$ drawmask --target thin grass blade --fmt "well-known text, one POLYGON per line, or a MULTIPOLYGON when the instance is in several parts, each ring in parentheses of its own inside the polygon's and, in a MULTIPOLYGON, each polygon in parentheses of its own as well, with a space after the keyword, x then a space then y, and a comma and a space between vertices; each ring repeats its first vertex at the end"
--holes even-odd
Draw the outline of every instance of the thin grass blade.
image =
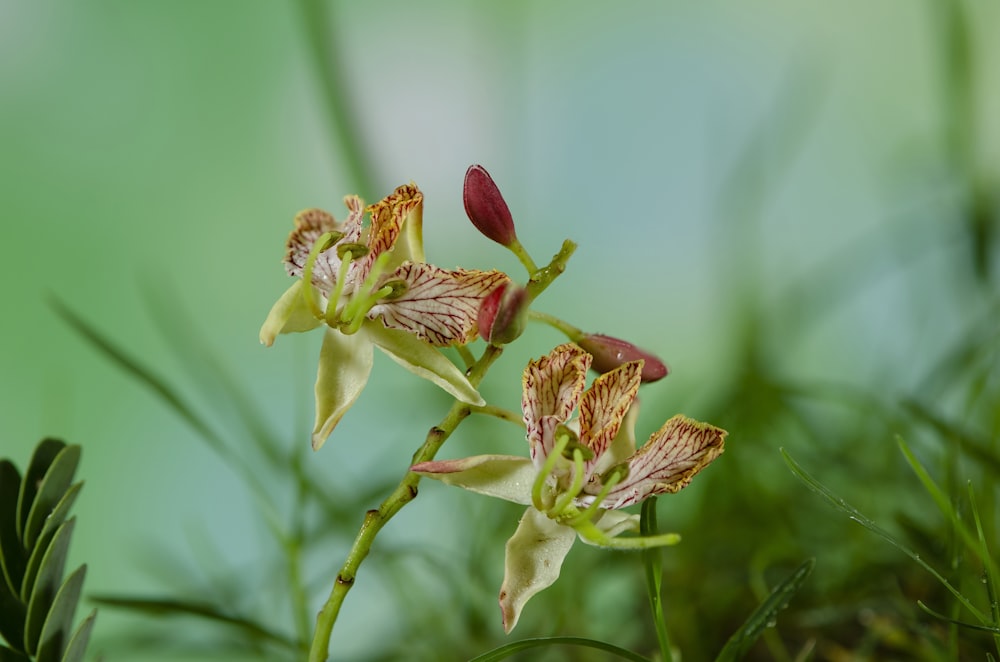
POLYGON ((470 662, 498 662, 507 658, 516 653, 534 648, 539 648, 560 645, 576 646, 596 649, 610 653, 621 659, 629 660, 633 662, 652 662, 647 658, 628 650, 600 641, 577 637, 546 637, 544 638, 532 638, 509 643, 482 654, 470 660, 470 662))

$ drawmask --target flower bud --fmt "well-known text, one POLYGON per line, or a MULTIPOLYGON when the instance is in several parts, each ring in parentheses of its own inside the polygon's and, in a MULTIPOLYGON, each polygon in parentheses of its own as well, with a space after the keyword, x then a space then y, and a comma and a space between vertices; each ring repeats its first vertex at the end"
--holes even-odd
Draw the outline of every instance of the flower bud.
POLYGON ((527 310, 530 303, 525 289, 511 282, 505 282, 497 287, 482 300, 478 315, 479 336, 493 345, 503 345, 511 342, 521 335, 526 325, 527 310))
POLYGON ((593 357, 592 368, 602 374, 610 371, 628 362, 642 359, 644 362, 641 374, 641 382, 653 382, 663 378, 669 373, 668 367, 656 356, 624 340, 600 334, 588 334, 574 342, 593 357))
POLYGON ((510 211, 498 188, 486 170, 481 165, 471 165, 467 171, 464 182, 463 201, 467 215, 478 230, 488 238, 504 246, 509 246, 516 240, 515 229, 510 211))

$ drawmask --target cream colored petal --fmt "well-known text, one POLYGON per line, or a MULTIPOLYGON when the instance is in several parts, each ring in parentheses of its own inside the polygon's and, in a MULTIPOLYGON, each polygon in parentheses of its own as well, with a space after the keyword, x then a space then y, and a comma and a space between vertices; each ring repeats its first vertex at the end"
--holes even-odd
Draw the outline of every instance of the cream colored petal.
POLYGON ((319 367, 315 391, 316 399, 316 420, 312 437, 312 446, 315 451, 323 445, 336 425, 357 399, 367 382, 373 364, 373 353, 371 341, 362 334, 345 335, 336 330, 326 329, 320 356, 319 367))
POLYGON ((359 335, 363 334, 395 361, 415 374, 434 383, 459 400, 468 404, 483 406, 485 402, 463 373, 435 347, 406 332, 384 327, 381 322, 369 320, 365 322, 359 335))
POLYGON ((650 496, 665 493, 674 493, 689 484, 693 477, 723 452, 726 431, 709 424, 700 422, 681 415, 675 415, 662 428, 651 436, 649 441, 628 460, 629 470, 628 476, 609 493, 603 506, 610 509, 620 508, 639 502, 650 496))
POLYGON ((374 306, 369 313, 370 318, 379 317, 387 327, 408 332, 435 346, 444 346, 467 343, 477 334, 477 319, 481 301, 500 284, 508 280, 506 275, 498 271, 446 270, 427 264, 409 262, 401 265, 386 281, 401 280, 407 283, 406 291, 397 297, 374 306))
POLYGON ((591 355, 572 343, 566 343, 555 348, 546 356, 530 361, 523 374, 522 383, 522 409, 532 459, 538 464, 546 457, 553 443, 553 431, 558 424, 566 422, 577 405, 585 385, 586 373, 592 359, 591 355))
POLYGON ((535 594, 553 584, 559 576, 562 563, 577 535, 572 528, 558 524, 534 508, 529 506, 522 517, 516 531, 506 544, 505 575, 499 597, 504 630, 509 634, 516 625, 525 604, 535 594))
POLYGON ((502 455, 482 455, 460 459, 425 462, 410 467, 411 471, 447 484, 457 486, 478 493, 525 505, 531 504, 531 492, 536 476, 534 465, 528 458, 502 455))
POLYGON ((270 347, 278 334, 307 331, 315 328, 322 323, 313 316, 302 294, 302 280, 296 280, 293 285, 286 290, 272 307, 260 331, 259 336, 261 343, 270 347))

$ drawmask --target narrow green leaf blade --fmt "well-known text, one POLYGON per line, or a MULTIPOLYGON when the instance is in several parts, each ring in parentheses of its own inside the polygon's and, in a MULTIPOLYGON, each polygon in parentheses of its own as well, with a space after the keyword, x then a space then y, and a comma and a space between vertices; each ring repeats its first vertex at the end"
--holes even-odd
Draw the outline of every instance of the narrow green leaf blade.
POLYGON ((18 595, 11 591, 6 582, 0 580, 0 635, 12 647, 19 650, 23 650, 24 646, 23 640, 24 624, 26 616, 26 609, 18 595))
POLYGON ((28 550, 33 547, 45 524, 47 518, 57 506, 70 487, 80 461, 81 449, 80 445, 66 445, 53 460, 42 480, 28 514, 23 534, 24 545, 28 550))
POLYGON ((48 438, 43 440, 36 446, 22 482, 18 498, 17 530, 18 538, 24 543, 24 532, 30 509, 34 501, 41 482, 52 463, 65 446, 64 441, 48 438))
MULTIPOLYGON (((43 626, 52 606, 61 584, 70 542, 75 524, 75 519, 70 519, 57 529, 41 560, 36 578, 30 587, 26 600, 28 605, 27 616, 25 624, 25 647, 27 652, 33 656, 37 652, 43 626)), ((35 549, 36 554, 41 551, 41 546, 35 549)), ((28 586, 27 576, 25 586, 28 586)))
POLYGON ((519 652, 533 648, 563 645, 586 647, 604 651, 612 654, 619 658, 636 662, 651 662, 648 658, 623 648, 601 641, 578 637, 560 636, 556 637, 532 638, 508 643, 471 659, 470 662, 499 662, 519 652))
POLYGON ((97 611, 95 608, 79 626, 73 636, 62 658, 62 662, 82 662, 96 618, 97 611))
POLYGON ((0 579, 12 595, 19 594, 27 560, 25 551, 21 543, 17 532, 18 500, 21 489, 21 476, 15 465, 5 459, 0 462, 0 579))
POLYGON ((83 486, 83 481, 80 481, 69 488, 45 520, 44 526, 39 536, 38 540, 50 539, 53 532, 66 520, 71 509, 83 486))
POLYGON ((86 572, 86 565, 82 565, 74 571, 59 589, 42 627, 36 656, 37 662, 60 662, 72 636, 72 629, 76 608, 79 601, 86 572))
POLYGON ((793 572, 774 588, 769 596, 750 616, 740 629, 731 636, 716 659, 717 662, 728 662, 741 659, 756 641, 765 628, 774 623, 778 613, 787 607, 791 599, 798 591, 815 566, 815 559, 810 558, 798 566, 793 572))

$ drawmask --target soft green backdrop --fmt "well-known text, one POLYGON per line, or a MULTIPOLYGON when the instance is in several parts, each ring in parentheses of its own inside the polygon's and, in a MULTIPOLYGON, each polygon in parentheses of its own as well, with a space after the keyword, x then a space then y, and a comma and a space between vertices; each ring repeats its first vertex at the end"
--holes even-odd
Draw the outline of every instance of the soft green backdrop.
MULTIPOLYGON (((426 192, 425 236, 429 258, 441 264, 516 269, 516 261, 476 234, 461 212, 461 181, 469 163, 484 163, 502 187, 527 248, 542 261, 568 236, 581 245, 566 274, 541 306, 586 328, 621 335, 664 355, 675 374, 649 391, 643 423, 648 431, 675 410, 698 416, 717 384, 730 378, 745 306, 793 295, 796 283, 822 281, 829 300, 803 301, 787 318, 768 320, 773 346, 799 376, 835 378, 903 386, 920 375, 919 357, 937 353, 962 324, 963 302, 939 298, 968 256, 955 222, 965 184, 948 142, 953 120, 941 13, 934 2, 814 3, 775 0, 737 4, 657 2, 334 3, 324 30, 347 75, 339 94, 357 115, 359 139, 374 170, 376 190, 360 191, 371 201, 411 178, 426 192)), ((341 156, 296 3, 263 0, 145 2, 0 0, 0 285, 4 307, 0 367, 0 449, 23 465, 38 438, 57 435, 85 447, 74 559, 90 563, 89 592, 162 589, 162 553, 237 568, 252 568, 265 534, 239 481, 160 401, 98 356, 54 315, 47 301, 58 298, 162 373, 179 381, 202 410, 211 411, 170 349, 163 318, 197 331, 262 404, 266 417, 294 443, 306 444, 317 337, 284 338, 266 352, 256 341, 259 323, 287 282, 278 260, 295 211, 311 205, 335 210, 358 183, 341 156), (179 302, 186 319, 161 304, 165 295, 179 302)), ((381 359, 373 384, 313 462, 340 486, 363 485, 372 471, 394 475, 445 405, 418 380, 381 359)), ((976 68, 974 168, 995 181, 1000 168, 1000 80, 997 66, 976 68)), ((538 340, 517 346, 485 387, 488 397, 516 407, 522 362, 560 340, 552 331, 537 330, 538 340)), ((979 63, 997 62, 998 4, 969 2, 979 63)), ((353 594, 334 643, 361 652, 379 635, 356 627, 379 602, 353 594)), ((452 525, 428 504, 392 532, 446 540, 452 525)), ((98 644, 127 619, 107 611, 98 618, 98 644)), ((476 439, 458 436, 450 456, 477 449, 476 439)), ((772 464, 780 440, 757 440, 772 464)), ((330 581, 323 564, 314 570, 318 587, 330 581)), ((733 429, 731 445, 748 443, 733 429)))

